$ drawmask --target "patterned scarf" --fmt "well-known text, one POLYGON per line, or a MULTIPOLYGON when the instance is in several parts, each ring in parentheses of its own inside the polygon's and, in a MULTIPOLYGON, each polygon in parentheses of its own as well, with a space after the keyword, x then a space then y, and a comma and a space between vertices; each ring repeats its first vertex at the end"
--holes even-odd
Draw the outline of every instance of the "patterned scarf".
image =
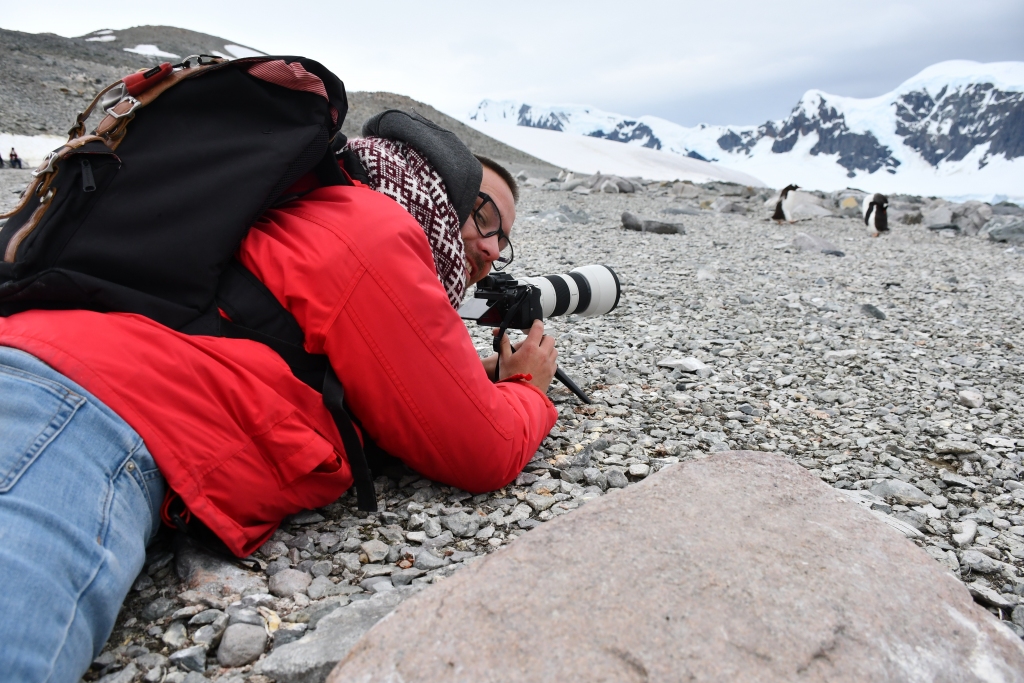
POLYGON ((347 147, 357 154, 371 181, 371 188, 394 199, 413 216, 423 229, 430 245, 435 263, 438 279, 444 287, 450 302, 455 309, 460 306, 466 290, 465 248, 461 235, 461 228, 456 211, 448 197, 443 180, 424 157, 406 143, 391 139, 371 138, 350 140, 347 147))

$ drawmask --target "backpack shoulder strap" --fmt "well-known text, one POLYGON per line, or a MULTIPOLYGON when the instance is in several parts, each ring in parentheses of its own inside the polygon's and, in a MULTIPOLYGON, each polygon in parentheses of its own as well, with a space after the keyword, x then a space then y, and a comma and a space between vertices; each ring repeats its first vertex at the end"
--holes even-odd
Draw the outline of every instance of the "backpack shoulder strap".
POLYGON ((281 356, 296 377, 322 394, 324 403, 338 428, 353 476, 359 509, 366 511, 377 511, 376 494, 368 461, 352 420, 344 405, 344 390, 325 355, 307 353, 304 348, 304 335, 297 321, 280 303, 263 283, 237 260, 232 261, 220 279, 215 305, 228 317, 218 316, 220 336, 248 339, 265 344, 281 356))

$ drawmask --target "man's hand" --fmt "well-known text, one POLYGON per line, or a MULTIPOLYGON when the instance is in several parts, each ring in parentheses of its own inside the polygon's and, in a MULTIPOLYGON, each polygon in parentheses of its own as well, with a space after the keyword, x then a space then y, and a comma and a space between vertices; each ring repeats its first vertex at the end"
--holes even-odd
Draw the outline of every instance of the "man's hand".
MULTIPOLYGON (((512 353, 512 346, 507 335, 502 338, 500 352, 499 380, 515 374, 532 374, 531 384, 546 392, 557 368, 557 352, 554 339, 543 334, 544 327, 542 321, 537 320, 533 324, 526 338, 515 344, 516 353, 512 353)), ((491 359, 484 359, 485 368, 491 359)), ((493 364, 489 369, 493 377, 493 364)))

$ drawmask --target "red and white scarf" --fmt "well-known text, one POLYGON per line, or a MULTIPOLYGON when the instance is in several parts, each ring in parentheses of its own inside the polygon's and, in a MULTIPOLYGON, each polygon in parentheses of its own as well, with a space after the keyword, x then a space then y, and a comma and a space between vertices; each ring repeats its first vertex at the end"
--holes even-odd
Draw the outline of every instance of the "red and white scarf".
POLYGON ((357 154, 370 180, 371 188, 392 198, 405 208, 417 221, 425 232, 433 254, 438 279, 444 287, 450 302, 455 309, 460 306, 466 290, 465 248, 461 235, 461 228, 456 211, 448 197, 444 182, 425 157, 404 142, 390 139, 372 137, 352 140, 348 144, 348 148, 357 154))

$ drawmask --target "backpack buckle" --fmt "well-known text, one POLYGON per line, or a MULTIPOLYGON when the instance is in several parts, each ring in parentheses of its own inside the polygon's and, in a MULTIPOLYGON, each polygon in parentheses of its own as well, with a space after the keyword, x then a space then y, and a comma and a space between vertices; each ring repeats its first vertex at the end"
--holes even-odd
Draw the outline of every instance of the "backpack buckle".
POLYGON ((61 152, 67 148, 67 144, 50 152, 39 167, 32 172, 32 177, 37 177, 51 173, 54 171, 55 165, 62 157, 61 152))
POLYGON ((117 120, 131 116, 137 108, 141 107, 141 102, 131 95, 127 95, 115 105, 105 110, 108 115, 117 120))
POLYGON ((194 54, 188 56, 178 64, 172 66, 175 70, 181 68, 185 69, 192 68, 193 65, 197 67, 202 66, 206 66, 219 63, 225 61, 223 58, 212 55, 200 54, 194 54))

